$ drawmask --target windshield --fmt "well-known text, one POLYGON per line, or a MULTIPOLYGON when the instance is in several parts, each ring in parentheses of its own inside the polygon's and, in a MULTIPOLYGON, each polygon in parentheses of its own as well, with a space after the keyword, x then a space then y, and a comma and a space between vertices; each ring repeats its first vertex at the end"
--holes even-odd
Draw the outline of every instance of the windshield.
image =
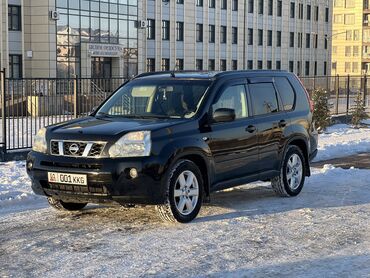
POLYGON ((138 118, 145 117, 168 118, 189 118, 193 116, 198 109, 202 99, 209 86, 211 81, 207 80, 140 80, 130 82, 121 88, 97 111, 96 116, 119 117, 129 117, 138 118))

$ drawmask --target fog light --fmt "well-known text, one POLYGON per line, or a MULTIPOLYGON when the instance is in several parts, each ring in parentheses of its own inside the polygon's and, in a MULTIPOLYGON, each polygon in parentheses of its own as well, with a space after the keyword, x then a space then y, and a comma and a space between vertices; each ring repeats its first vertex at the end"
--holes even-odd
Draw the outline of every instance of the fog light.
POLYGON ((135 168, 131 168, 129 172, 130 177, 133 179, 137 178, 138 174, 137 170, 135 168))
POLYGON ((30 160, 27 164, 27 168, 28 170, 32 170, 33 166, 33 164, 30 160))

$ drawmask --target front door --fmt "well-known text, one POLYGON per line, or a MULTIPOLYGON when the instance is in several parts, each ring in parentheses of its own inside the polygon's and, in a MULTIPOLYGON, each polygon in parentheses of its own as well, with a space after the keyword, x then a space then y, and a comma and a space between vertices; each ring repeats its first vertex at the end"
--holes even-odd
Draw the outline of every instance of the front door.
POLYGON ((240 178, 249 175, 257 173, 258 159, 257 130, 253 128, 253 123, 249 117, 249 110, 246 92, 245 79, 240 81, 227 84, 221 89, 212 106, 212 113, 220 108, 227 108, 235 110, 236 118, 233 122, 217 123, 211 124, 211 131, 209 141, 209 146, 213 154, 215 166, 215 182, 217 183, 228 180, 240 178))
POLYGON ((93 57, 92 60, 92 75, 91 73, 92 78, 97 78, 110 79, 112 76, 112 58, 100 57, 93 57))

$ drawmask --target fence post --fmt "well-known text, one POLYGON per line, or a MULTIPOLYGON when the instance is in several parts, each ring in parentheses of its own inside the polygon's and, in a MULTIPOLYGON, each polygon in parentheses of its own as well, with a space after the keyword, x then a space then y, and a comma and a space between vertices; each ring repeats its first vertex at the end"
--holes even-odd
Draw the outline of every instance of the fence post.
POLYGON ((338 115, 339 113, 339 101, 340 85, 340 78, 338 74, 336 77, 336 101, 335 114, 338 115))
POLYGON ((6 91, 5 93, 6 86, 5 82, 6 74, 5 67, 0 73, 0 77, 1 103, 1 112, 2 132, 2 139, 0 153, 1 151, 1 156, 2 161, 4 161, 6 152, 6 136, 7 138, 6 129, 6 91))
POLYGON ((74 118, 77 118, 78 116, 78 87, 77 89, 78 83, 78 76, 76 75, 73 81, 74 96, 73 100, 74 106, 74 118))
POLYGON ((348 117, 349 111, 349 106, 350 90, 350 75, 348 75, 347 78, 347 97, 346 110, 346 114, 348 117))
POLYGON ((363 97, 363 101, 364 105, 366 105, 367 89, 367 76, 365 73, 364 78, 364 86, 363 97))

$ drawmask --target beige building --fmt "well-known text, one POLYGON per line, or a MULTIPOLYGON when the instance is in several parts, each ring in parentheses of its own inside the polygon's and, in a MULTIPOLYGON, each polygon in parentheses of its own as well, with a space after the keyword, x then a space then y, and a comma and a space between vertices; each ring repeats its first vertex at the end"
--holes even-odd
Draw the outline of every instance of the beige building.
POLYGON ((288 70, 303 76, 327 74, 331 56, 327 38, 331 37, 331 6, 328 0, 210 0, 81 0, 2 0, 0 8, 1 20, 0 68, 5 68, 8 76, 13 78, 26 77, 68 77, 77 75, 83 77, 128 77, 144 71, 179 69, 189 70, 278 69, 288 70))
POLYGON ((334 0, 333 5, 333 20, 332 43, 332 64, 331 71, 332 75, 360 75, 370 71, 370 9, 368 0, 334 0))

